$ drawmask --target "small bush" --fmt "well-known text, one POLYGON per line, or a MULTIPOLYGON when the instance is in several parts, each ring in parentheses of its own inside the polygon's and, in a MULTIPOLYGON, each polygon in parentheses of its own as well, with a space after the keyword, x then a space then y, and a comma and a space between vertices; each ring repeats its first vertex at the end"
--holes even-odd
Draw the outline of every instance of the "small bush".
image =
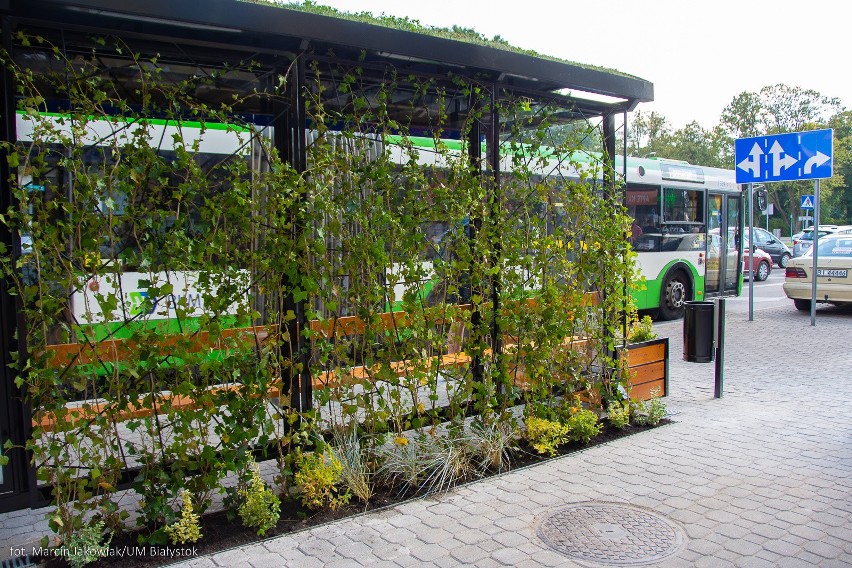
POLYGON ((567 443, 570 439, 570 428, 559 422, 540 418, 533 416, 529 416, 525 419, 526 429, 525 434, 528 441, 533 448, 540 454, 556 455, 558 446, 567 443))
POLYGON ((400 485, 400 493, 406 493, 411 490, 427 494, 443 491, 468 478, 475 473, 474 460, 475 451, 472 443, 459 428, 453 428, 445 437, 434 434, 420 433, 414 443, 409 443, 408 439, 403 437, 396 438, 391 446, 383 447, 379 452, 383 464, 379 472, 391 483, 400 485))
POLYGON ((428 436, 421 438, 419 445, 427 474, 420 489, 426 493, 435 493, 447 490, 472 476, 474 472, 474 455, 472 446, 468 438, 459 430, 452 430, 445 436, 428 436))
POLYGON ((294 476, 294 480, 301 493, 301 501, 304 506, 313 509, 328 507, 333 510, 349 502, 351 496, 350 492, 341 493, 338 488, 341 478, 343 467, 340 461, 324 448, 311 453, 300 455, 296 461, 298 470, 294 476))
POLYGON ((258 463, 251 460, 249 464, 251 476, 247 487, 238 492, 244 500, 237 511, 245 527, 257 528, 257 536, 263 536, 268 530, 276 525, 279 519, 281 502, 271 489, 266 485, 260 474, 258 463))
POLYGON ((406 493, 410 489, 418 487, 420 479, 425 474, 423 461, 419 451, 418 444, 413 444, 405 437, 400 435, 394 438, 392 445, 378 448, 378 458, 382 464, 377 473, 389 483, 401 485, 401 492, 406 493))
MULTIPOLYGON (((362 445, 356 429, 351 427, 348 432, 336 430, 334 436, 334 446, 332 450, 333 455, 342 464, 341 481, 360 501, 367 503, 373 494, 373 488, 371 480, 372 472, 366 451, 362 445)), ((402 438, 407 444, 407 438, 402 438)))
POLYGON ((480 421, 474 421, 470 429, 469 440, 474 452, 479 458, 477 466, 479 471, 483 473, 489 470, 501 472, 509 468, 512 453, 518 450, 517 443, 518 436, 510 421, 499 421, 487 426, 480 421))
POLYGON ((60 554, 67 559, 72 568, 79 568, 98 559, 107 554, 111 536, 102 546, 101 542, 105 524, 102 520, 83 527, 73 532, 63 544, 60 550, 60 554))
POLYGON ((596 435, 600 434, 602 426, 596 413, 578 405, 571 408, 570 415, 564 424, 567 429, 569 439, 573 441, 579 441, 587 445, 596 435))
POLYGON ((653 329, 653 321, 649 316, 645 316, 639 320, 634 320, 631 324, 628 333, 627 341, 630 343, 637 343, 656 339, 658 336, 653 329))
POLYGON ((651 399, 646 402, 640 401, 636 403, 634 407, 633 418, 635 423, 642 426, 651 425, 657 425, 662 418, 667 414, 667 410, 665 404, 660 397, 659 389, 653 389, 651 392, 651 399))
POLYGON ((184 488, 181 493, 182 506, 179 520, 174 523, 165 527, 164 529, 173 545, 196 542, 202 538, 199 515, 195 513, 190 492, 184 488))
POLYGON ((622 429, 628 425, 630 421, 630 403, 625 401, 626 402, 612 402, 608 408, 608 420, 611 425, 619 429, 622 429))

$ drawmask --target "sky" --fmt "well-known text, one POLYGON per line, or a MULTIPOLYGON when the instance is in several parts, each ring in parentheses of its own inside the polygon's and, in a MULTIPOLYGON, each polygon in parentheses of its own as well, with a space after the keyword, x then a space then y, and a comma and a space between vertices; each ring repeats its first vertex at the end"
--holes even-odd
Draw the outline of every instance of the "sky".
POLYGON ((816 91, 825 96, 839 98, 844 107, 852 106, 852 75, 848 60, 852 55, 847 0, 800 1, 780 0, 592 0, 526 0, 511 2, 500 0, 316 0, 343 11, 406 16, 427 26, 472 28, 490 38, 498 34, 513 45, 574 62, 612 68, 653 82, 655 101, 638 105, 642 112, 656 111, 666 117, 675 129, 695 120, 705 128, 716 126, 724 109, 737 94, 780 83, 816 91))

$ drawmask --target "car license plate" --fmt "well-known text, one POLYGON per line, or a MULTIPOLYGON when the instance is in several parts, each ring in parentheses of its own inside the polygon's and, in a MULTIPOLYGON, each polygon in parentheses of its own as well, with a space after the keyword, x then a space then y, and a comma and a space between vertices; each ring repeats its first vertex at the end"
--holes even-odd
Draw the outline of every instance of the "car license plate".
POLYGON ((821 269, 817 268, 817 277, 835 277, 846 278, 848 273, 847 269, 821 269))

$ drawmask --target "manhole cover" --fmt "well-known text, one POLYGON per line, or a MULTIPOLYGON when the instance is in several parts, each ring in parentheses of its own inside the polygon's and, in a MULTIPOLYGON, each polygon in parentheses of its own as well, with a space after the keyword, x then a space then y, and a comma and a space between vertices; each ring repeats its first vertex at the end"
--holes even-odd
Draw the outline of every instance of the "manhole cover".
POLYGON ((584 503, 561 508, 544 519, 538 527, 538 536, 551 548, 571 558, 612 565, 639 565, 657 562, 677 553, 685 542, 682 530, 664 517, 643 509, 625 505, 606 503, 584 503))

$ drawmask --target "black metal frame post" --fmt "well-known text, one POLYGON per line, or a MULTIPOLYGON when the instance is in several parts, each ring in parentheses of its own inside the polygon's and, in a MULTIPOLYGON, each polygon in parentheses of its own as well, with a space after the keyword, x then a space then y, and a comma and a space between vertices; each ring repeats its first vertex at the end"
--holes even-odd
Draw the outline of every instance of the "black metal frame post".
MULTIPOLYGON (((602 125, 603 143, 605 155, 605 162, 602 174, 603 176, 603 186, 604 198, 609 202, 613 200, 615 196, 616 179, 615 170, 616 137, 615 128, 615 118, 613 113, 608 113, 603 116, 602 125)), ((622 321, 622 328, 626 330, 627 326, 627 317, 626 310, 621 310, 619 314, 607 314, 607 317, 614 318, 610 321, 615 321, 620 317, 622 321)), ((615 346, 615 338, 610 335, 607 338, 609 344, 615 346)), ((617 354, 614 349, 609 354, 610 357, 617 358, 617 354)), ((605 298, 609 291, 606 288, 601 291, 605 298)))
MULTIPOLYGON (((472 120, 467 137, 469 167, 473 176, 481 181, 482 173, 482 150, 481 146, 483 127, 481 119, 475 115, 476 109, 471 105, 470 109, 472 120)), ((484 379, 484 364, 482 354, 478 348, 472 350, 471 370, 474 383, 481 383, 484 379)), ((469 244, 471 251, 475 253, 475 240, 478 236, 482 227, 482 219, 478 213, 470 219, 469 244)), ((474 340, 482 340, 478 333, 482 323, 482 314, 478 307, 472 306, 471 323, 471 335, 474 340)), ((481 284, 473 282, 469 272, 467 276, 468 300, 475 295, 483 296, 478 293, 474 295, 474 291, 480 288, 481 284)))
MULTIPOLYGON (((306 89, 305 57, 302 53, 292 64, 288 78, 289 107, 280 120, 276 121, 275 135, 276 145, 297 173, 303 174, 307 168, 305 87, 306 89)), ((284 299, 283 314, 292 311, 296 317, 286 323, 290 349, 281 354, 290 359, 289 377, 282 377, 289 389, 291 408, 299 412, 312 410, 312 386, 310 364, 310 344, 302 334, 308 325, 305 300, 295 300, 291 292, 284 299), (297 360, 301 368, 293 372, 297 360)), ((308 199, 303 194, 292 215, 294 236, 298 236, 298 232, 308 230, 303 226, 299 209, 308 199)))
MULTIPOLYGON (((0 511, 12 510, 31 504, 29 490, 35 486, 35 472, 30 465, 30 455, 22 449, 31 429, 31 412, 23 399, 23 391, 15 385, 16 372, 12 367, 13 353, 17 352, 19 362, 23 361, 27 354, 23 314, 20 297, 10 294, 10 283, 4 277, 0 281, 0 430, 0 445, 9 439, 16 447, 10 451, 0 450, 5 455, 9 456, 9 464, 4 467, 4 482, 0 489, 0 511)), ((2 91, 2 142, 13 143, 17 140, 15 112, 15 87, 13 78, 8 68, 4 68, 0 74, 0 87, 2 91)), ((12 174, 5 152, 0 152, 0 211, 4 212, 13 205, 11 178, 12 174)), ((15 260, 21 256, 20 238, 11 231, 6 224, 1 224, 0 229, 0 239, 15 260)), ((9 18, 2 18, 2 45, 9 56, 13 51, 11 30, 12 24, 9 18)))
POLYGON ((614 198, 616 182, 615 169, 616 142, 615 121, 614 113, 608 113, 603 116, 602 126, 603 132, 603 144, 607 162, 603 174, 604 194, 606 199, 610 200, 614 198))
POLYGON ((491 290, 492 308, 491 331, 493 356, 497 366, 497 372, 495 376, 499 379, 497 386, 497 393, 502 397, 506 396, 505 371, 502 359, 502 332, 499 319, 501 308, 500 296, 502 291, 501 269, 502 265, 502 244, 500 240, 499 226, 501 219, 502 198, 500 174, 500 115, 498 105, 498 87, 495 82, 491 87, 490 118, 486 141, 486 158, 490 171, 489 211, 492 245, 492 266, 495 270, 491 278, 491 290))

